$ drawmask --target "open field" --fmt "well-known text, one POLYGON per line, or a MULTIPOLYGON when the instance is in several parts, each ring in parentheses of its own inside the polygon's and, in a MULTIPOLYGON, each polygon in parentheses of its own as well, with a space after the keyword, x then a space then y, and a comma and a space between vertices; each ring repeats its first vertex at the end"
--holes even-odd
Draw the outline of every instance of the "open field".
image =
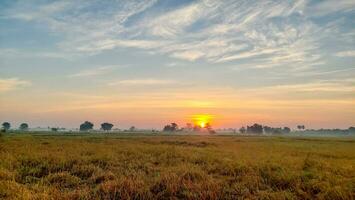
POLYGON ((117 135, 43 135, 15 134, 3 136, 0 140, 0 199, 241 199, 245 198, 254 199, 353 199, 355 194, 355 138, 271 137, 215 136, 190 136, 117 135))

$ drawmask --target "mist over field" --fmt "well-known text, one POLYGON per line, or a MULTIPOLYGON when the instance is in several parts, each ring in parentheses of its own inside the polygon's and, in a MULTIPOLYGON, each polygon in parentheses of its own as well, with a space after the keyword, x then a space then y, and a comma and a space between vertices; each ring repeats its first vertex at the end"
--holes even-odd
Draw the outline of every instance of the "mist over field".
POLYGON ((355 0, 262 0, 129 0, 75 0, 0 0, 0 199, 189 199, 193 200, 224 199, 354 199, 355 193, 355 25, 355 0))

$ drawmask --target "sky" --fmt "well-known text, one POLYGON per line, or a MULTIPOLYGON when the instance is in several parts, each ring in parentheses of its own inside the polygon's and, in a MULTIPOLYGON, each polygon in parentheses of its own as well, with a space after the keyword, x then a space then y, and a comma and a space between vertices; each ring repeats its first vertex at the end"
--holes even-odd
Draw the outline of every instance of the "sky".
POLYGON ((101 122, 111 122, 118 128, 126 128, 133 125, 139 128, 161 128, 167 123, 176 122, 181 126, 193 120, 195 116, 206 115, 215 128, 228 127, 236 128, 257 122, 269 126, 288 126, 293 128, 302 123, 308 128, 347 128, 355 125, 355 0, 203 0, 199 1, 177 0, 82 0, 70 1, 30 0, 26 1, 2 0, 0 4, 0 121, 10 121, 15 128, 22 122, 28 122, 30 127, 53 126, 76 128, 84 121, 90 120, 98 127, 101 122))

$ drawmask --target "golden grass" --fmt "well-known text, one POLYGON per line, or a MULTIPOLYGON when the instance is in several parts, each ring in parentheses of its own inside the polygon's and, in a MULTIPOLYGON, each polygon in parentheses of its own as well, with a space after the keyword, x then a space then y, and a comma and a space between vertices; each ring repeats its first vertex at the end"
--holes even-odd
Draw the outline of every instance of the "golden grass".
POLYGON ((246 199, 353 199, 355 194, 355 139, 348 138, 252 137, 230 136, 167 136, 121 135, 85 135, 79 136, 61 135, 57 136, 41 135, 16 134, 3 136, 0 140, 0 199, 246 199))

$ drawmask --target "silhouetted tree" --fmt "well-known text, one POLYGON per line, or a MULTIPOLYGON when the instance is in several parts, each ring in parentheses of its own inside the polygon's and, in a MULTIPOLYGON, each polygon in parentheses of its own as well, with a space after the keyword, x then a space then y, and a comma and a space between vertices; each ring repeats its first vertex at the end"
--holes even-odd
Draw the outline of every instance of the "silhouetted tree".
POLYGON ((255 124, 251 126, 247 126, 247 133, 256 134, 262 134, 263 132, 263 126, 256 123, 255 124))
POLYGON ((11 124, 8 122, 4 122, 2 125, 3 129, 5 132, 11 128, 11 124))
POLYGON ((299 125, 298 124, 297 129, 302 130, 306 129, 305 128, 305 126, 303 125, 299 125))
POLYGON ((267 126, 264 126, 263 129, 266 134, 285 134, 290 133, 291 129, 289 127, 279 128, 275 128, 267 126))
POLYGON ((287 134, 291 132, 291 129, 288 127, 284 127, 282 132, 286 134, 287 134))
POLYGON ((194 132, 198 132, 201 131, 201 127, 198 125, 194 125, 193 130, 194 132))
POLYGON ((101 129, 105 131, 107 131, 111 130, 114 125, 110 123, 104 122, 106 123, 102 123, 101 125, 101 129))
POLYGON ((173 131, 177 131, 178 129, 178 125, 175 123, 171 123, 171 128, 172 126, 173 131))
POLYGON ((92 130, 94 125, 94 124, 88 121, 85 121, 84 123, 80 125, 80 131, 85 131, 92 130))
POLYGON ((211 127, 210 123, 206 123, 204 128, 206 128, 208 130, 212 129, 212 125, 211 127))
POLYGON ((193 125, 191 123, 187 123, 186 126, 185 130, 186 129, 188 131, 192 131, 193 129, 193 125))
POLYGON ((53 128, 55 127, 51 128, 51 131, 56 132, 58 131, 58 128, 53 128))
POLYGON ((215 130, 214 131, 210 123, 206 123, 205 127, 210 134, 212 134, 216 133, 215 130))
POLYGON ((241 127, 239 130, 240 133, 243 134, 247 131, 246 130, 245 127, 241 127))
POLYGON ((178 125, 176 123, 172 123, 169 125, 164 126, 163 131, 172 132, 179 130, 178 129, 178 125))
POLYGON ((169 131, 172 131, 172 129, 170 125, 165 125, 163 129, 163 131, 167 131, 165 132, 169 131))
POLYGON ((129 129, 130 132, 134 132, 136 130, 135 126, 131 126, 129 129))
POLYGON ((29 127, 27 123, 22 123, 19 127, 20 130, 23 131, 27 131, 29 127))
POLYGON ((263 128, 265 133, 268 134, 272 134, 274 130, 273 129, 273 128, 268 126, 264 126, 263 128))

